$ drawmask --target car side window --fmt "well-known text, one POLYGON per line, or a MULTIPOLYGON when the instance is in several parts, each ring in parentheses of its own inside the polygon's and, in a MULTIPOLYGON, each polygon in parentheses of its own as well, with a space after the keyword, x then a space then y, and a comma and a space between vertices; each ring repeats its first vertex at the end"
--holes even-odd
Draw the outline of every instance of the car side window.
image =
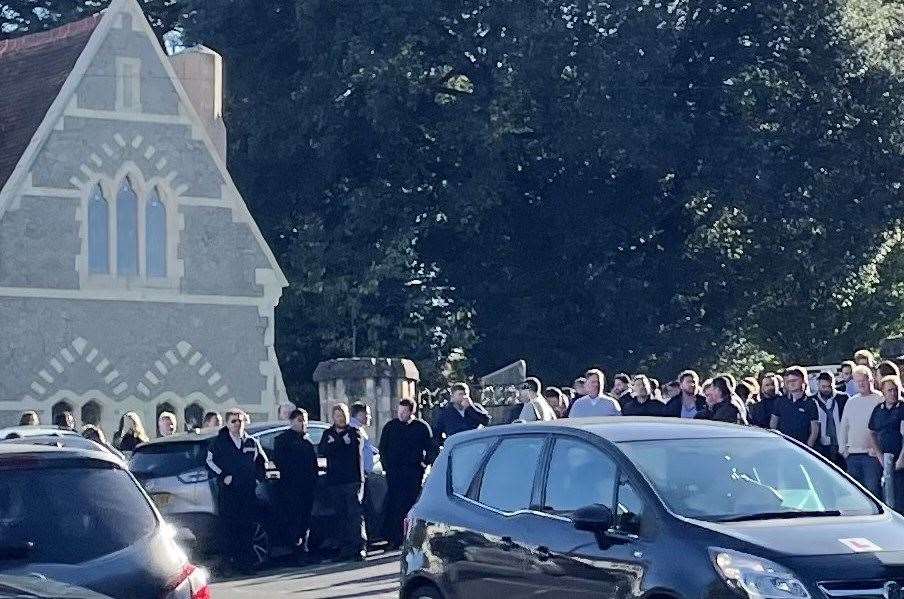
POLYGON ((544 510, 556 513, 567 514, 586 506, 598 504, 613 508, 617 468, 615 462, 602 451, 581 440, 560 437, 555 441, 549 465, 545 488, 544 510))
POLYGON ((615 528, 621 532, 636 535, 640 533, 641 518, 644 510, 644 505, 643 501, 635 488, 626 477, 622 476, 619 482, 617 501, 617 508, 615 514, 615 528))
POLYGON ((491 438, 486 438, 456 446, 450 454, 450 469, 451 487, 453 492, 463 496, 467 494, 472 481, 483 460, 485 454, 495 440, 491 438))
POLYGON ((488 460, 483 472, 478 499, 479 503, 504 512, 512 512, 528 509, 531 505, 535 477, 546 438, 542 436, 505 437, 496 448, 488 460))

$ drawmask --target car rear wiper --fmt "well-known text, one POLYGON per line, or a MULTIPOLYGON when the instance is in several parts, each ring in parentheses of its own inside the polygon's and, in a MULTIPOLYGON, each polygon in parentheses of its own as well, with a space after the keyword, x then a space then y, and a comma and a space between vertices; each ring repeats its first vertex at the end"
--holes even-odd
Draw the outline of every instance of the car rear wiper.
POLYGON ((0 561, 5 561, 21 560, 26 558, 34 551, 35 543, 31 541, 25 541, 25 542, 9 544, 0 544, 0 561))
POLYGON ((826 517, 841 516, 842 512, 835 510, 798 510, 794 511, 784 511, 764 512, 712 518, 712 521, 719 522, 735 522, 761 520, 780 519, 788 519, 812 517, 826 517))

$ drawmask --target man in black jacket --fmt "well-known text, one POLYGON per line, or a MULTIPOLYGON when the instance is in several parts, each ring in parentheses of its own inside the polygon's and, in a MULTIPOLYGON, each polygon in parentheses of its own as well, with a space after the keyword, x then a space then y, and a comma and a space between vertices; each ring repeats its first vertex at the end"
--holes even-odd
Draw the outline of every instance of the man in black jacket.
POLYGON ((433 458, 433 439, 432 432, 428 424, 415 416, 415 404, 411 399, 401 399, 397 409, 397 418, 390 421, 383 428, 380 440, 380 453, 383 467, 387 474, 386 517, 385 526, 387 539, 393 548, 399 547, 403 540, 403 520, 419 496, 426 468, 433 458))
POLYGON ((749 406, 749 424, 766 429, 770 428, 772 414, 775 408, 775 404, 780 396, 781 384, 777 375, 771 372, 767 372, 761 375, 759 384, 760 388, 760 392, 757 401, 753 404, 749 406))
POLYGON ((813 397, 820 423, 820 437, 815 448, 825 457, 843 469, 847 468, 843 457, 840 453, 838 438, 838 433, 842 416, 848 399, 848 395, 837 391, 833 373, 823 371, 817 378, 817 392, 813 397))
POLYGON ((663 415, 679 418, 691 419, 695 418, 697 414, 704 411, 707 407, 706 398, 699 393, 699 387, 700 381, 699 376, 694 370, 685 370, 679 375, 678 380, 681 392, 670 399, 667 403, 663 415))
POLYGON ((303 559, 307 552, 307 542, 318 474, 318 466, 315 448, 307 437, 308 415, 305 410, 296 408, 289 415, 290 428, 276 437, 274 444, 274 460, 280 472, 280 478, 277 485, 277 500, 286 525, 287 535, 299 558, 303 559))
POLYGON ((442 445, 445 439, 457 433, 478 428, 489 424, 491 417, 484 407, 478 403, 473 402, 470 396, 469 387, 464 383, 455 383, 451 388, 451 398, 448 404, 439 409, 434 426, 434 440, 437 445, 442 445))
POLYGON ((242 410, 232 409, 225 414, 226 424, 210 444, 207 457, 207 465, 216 476, 218 487, 218 507, 221 532, 222 551, 228 562, 246 571, 250 569, 254 562, 251 543, 256 511, 256 481, 264 479, 266 472, 266 456, 258 441, 246 434, 245 427, 248 417, 242 410))
POLYGON ((325 431, 319 444, 320 454, 327 460, 327 468, 325 478, 326 485, 336 511, 336 540, 338 547, 338 559, 350 559, 362 562, 366 556, 367 538, 363 513, 364 472, 363 465, 363 439, 359 430, 349 425, 350 419, 349 408, 345 403, 335 405, 332 411, 333 426, 325 431))

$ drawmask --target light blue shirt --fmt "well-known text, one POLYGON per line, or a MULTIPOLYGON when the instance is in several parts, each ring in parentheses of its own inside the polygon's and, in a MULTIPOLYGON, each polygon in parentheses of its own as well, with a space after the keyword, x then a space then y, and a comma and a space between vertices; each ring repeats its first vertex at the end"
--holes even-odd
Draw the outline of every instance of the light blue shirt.
POLYGON ((693 406, 687 407, 682 404, 680 417, 684 419, 693 419, 697 416, 698 411, 695 405, 693 406))
POLYGON ((597 397, 584 396, 576 400, 571 409, 569 416, 572 418, 589 417, 606 416, 617 416, 621 415, 621 409, 617 401, 605 395, 601 395, 597 397))
POLYGON ((846 392, 850 398, 859 393, 859 389, 857 383, 852 379, 846 382, 846 392))
POLYGON ((372 473, 374 469, 375 457, 380 453, 367 434, 366 430, 357 418, 351 417, 349 424, 360 431, 364 442, 363 443, 362 452, 363 466, 365 473, 372 473))

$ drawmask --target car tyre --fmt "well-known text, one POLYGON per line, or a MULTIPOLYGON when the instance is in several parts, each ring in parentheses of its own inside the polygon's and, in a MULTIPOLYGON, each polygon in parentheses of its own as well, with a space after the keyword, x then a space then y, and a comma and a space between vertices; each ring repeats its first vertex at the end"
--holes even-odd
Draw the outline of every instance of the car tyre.
POLYGON ((261 568, 270 560, 272 547, 270 535, 264 523, 260 521, 255 521, 252 528, 251 549, 250 556, 252 559, 252 566, 256 569, 261 568))
POLYGON ((442 595, 436 587, 428 584, 429 585, 422 585, 417 587, 407 595, 407 599, 443 599, 442 595))

